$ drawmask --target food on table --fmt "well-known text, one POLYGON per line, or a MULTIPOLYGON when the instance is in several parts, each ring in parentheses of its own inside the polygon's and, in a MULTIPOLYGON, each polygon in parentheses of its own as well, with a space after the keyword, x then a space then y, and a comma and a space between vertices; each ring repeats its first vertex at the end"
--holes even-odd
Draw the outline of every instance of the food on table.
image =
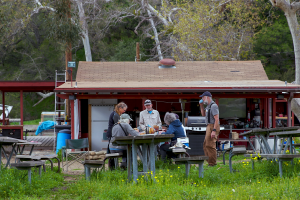
POLYGON ((140 135, 145 135, 145 132, 140 132, 140 135))
POLYGON ((159 130, 159 126, 155 125, 153 127, 157 132, 159 130))
POLYGON ((155 129, 153 128, 149 128, 149 134, 154 134, 155 133, 155 129))
POLYGON ((135 131, 139 132, 139 129, 138 128, 134 128, 135 131))

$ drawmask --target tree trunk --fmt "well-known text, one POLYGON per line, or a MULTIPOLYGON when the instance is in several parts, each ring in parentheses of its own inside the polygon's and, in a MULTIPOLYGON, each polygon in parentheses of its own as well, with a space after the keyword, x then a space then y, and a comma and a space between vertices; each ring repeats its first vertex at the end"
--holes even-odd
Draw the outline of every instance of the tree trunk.
POLYGON ((88 31, 86 20, 84 9, 82 4, 82 0, 78 0, 76 1, 78 6, 79 12, 79 17, 82 29, 82 39, 85 51, 86 61, 92 61, 92 57, 90 44, 89 40, 88 31))
POLYGON ((286 12, 285 15, 286 16, 290 31, 292 36, 294 48, 295 60, 295 80, 296 84, 300 85, 300 46, 300 38, 299 25, 297 19, 296 12, 289 10, 289 12, 286 12))
POLYGON ((148 9, 147 11, 150 19, 149 20, 154 33, 154 38, 156 43, 157 51, 159 59, 160 60, 164 59, 163 58, 161 51, 160 43, 159 40, 157 30, 155 26, 154 21, 153 21, 151 12, 148 9))

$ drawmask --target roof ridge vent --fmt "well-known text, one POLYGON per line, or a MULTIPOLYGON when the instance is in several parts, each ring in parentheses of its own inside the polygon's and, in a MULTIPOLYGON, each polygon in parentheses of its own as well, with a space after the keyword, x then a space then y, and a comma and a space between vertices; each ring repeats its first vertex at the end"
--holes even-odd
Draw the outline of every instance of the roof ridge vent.
POLYGON ((158 66, 159 64, 159 69, 169 69, 176 68, 176 65, 175 67, 176 62, 172 59, 163 59, 159 61, 158 66))

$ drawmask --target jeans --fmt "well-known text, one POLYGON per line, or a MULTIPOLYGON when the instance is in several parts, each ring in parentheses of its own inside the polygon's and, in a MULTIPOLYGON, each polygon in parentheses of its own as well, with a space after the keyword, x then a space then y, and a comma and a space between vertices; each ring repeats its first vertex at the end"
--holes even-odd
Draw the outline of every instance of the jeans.
POLYGON ((122 153, 122 161, 123 163, 127 163, 127 150, 123 150, 122 149, 118 150, 111 150, 110 149, 111 153, 122 153))

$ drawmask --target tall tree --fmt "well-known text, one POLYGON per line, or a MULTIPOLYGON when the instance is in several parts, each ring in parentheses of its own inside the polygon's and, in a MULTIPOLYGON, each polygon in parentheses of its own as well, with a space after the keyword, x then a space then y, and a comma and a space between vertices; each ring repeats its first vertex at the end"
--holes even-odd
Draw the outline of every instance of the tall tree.
POLYGON ((300 35, 299 24, 297 18, 297 11, 300 10, 300 2, 292 2, 289 0, 270 0, 270 1, 274 7, 277 7, 281 9, 285 14, 289 27, 292 36, 294 49, 295 57, 295 67, 296 65, 295 72, 295 80, 296 84, 300 85, 300 35))

